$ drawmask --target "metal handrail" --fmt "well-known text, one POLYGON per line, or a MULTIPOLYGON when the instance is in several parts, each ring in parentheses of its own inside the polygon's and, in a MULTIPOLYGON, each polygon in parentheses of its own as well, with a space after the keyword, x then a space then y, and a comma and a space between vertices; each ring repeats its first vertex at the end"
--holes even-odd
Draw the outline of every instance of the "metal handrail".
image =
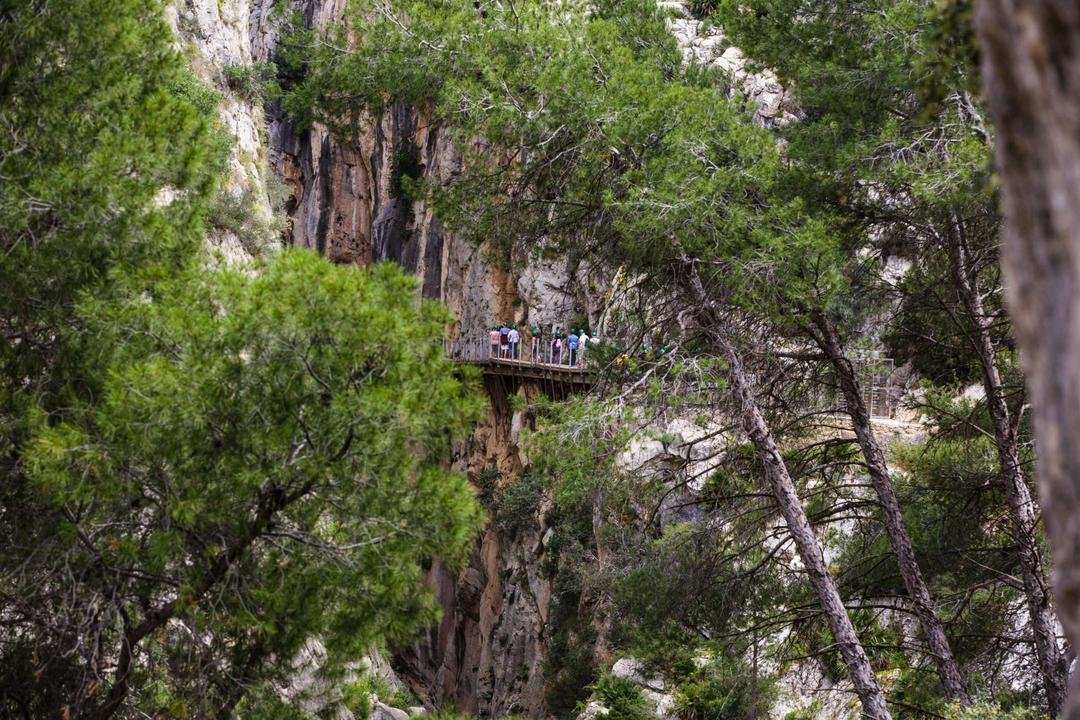
POLYGON ((540 337, 524 337, 512 348, 500 344, 495 350, 486 332, 483 337, 469 336, 446 342, 447 355, 452 359, 461 362, 492 362, 538 366, 546 366, 585 371, 587 349, 580 346, 575 352, 570 352, 565 338, 562 339, 562 348, 556 348, 553 339, 540 337))

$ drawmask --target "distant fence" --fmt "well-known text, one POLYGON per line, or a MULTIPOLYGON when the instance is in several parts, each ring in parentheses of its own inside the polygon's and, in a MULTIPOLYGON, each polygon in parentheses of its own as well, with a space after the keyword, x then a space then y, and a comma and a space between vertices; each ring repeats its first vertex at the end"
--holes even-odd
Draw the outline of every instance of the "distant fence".
MULTIPOLYGON (((905 388, 895 382, 895 365, 892 359, 881 356, 880 352, 869 351, 857 354, 850 357, 860 389, 863 403, 872 418, 895 418, 905 388)), ((836 385, 835 379, 829 380, 827 375, 816 392, 812 393, 811 405, 823 409, 833 408, 846 409, 846 402, 836 385)))
POLYGON ((903 389, 892 382, 895 371, 895 362, 890 358, 881 357, 878 353, 868 353, 854 359, 854 364, 862 393, 864 403, 870 416, 880 418, 891 418, 895 417, 903 389))

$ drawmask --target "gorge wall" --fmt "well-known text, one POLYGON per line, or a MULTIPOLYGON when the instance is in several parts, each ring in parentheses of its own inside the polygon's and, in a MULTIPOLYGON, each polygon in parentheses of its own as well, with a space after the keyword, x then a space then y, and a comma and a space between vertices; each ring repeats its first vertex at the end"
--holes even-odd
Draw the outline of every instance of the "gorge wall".
MULTIPOLYGON (((313 248, 339 263, 365 264, 383 260, 395 261, 420 277, 423 296, 445 302, 457 320, 450 335, 461 338, 482 333, 495 321, 568 325, 575 309, 593 306, 574 281, 576 269, 565 262, 526 262, 512 273, 506 258, 493 257, 487 248, 472 246, 445 229, 426 204, 395 197, 392 189, 396 158, 403 152, 414 152, 424 178, 444 178, 454 173, 459 161, 445 132, 429 126, 422 112, 399 105, 370 121, 355 143, 342 143, 321 126, 300 129, 274 104, 266 105, 231 88, 225 70, 274 60, 287 19, 297 14, 308 27, 340 19, 346 0, 302 0, 285 4, 271 0, 179 0, 168 11, 199 78, 221 91, 221 121, 235 140, 223 193, 271 228, 262 242, 271 246, 282 235, 288 244, 313 248)), ((400 652, 395 664, 401 678, 428 706, 451 703, 470 713, 500 716, 512 714, 544 715, 544 633, 550 589, 542 573, 542 530, 537 528, 511 536, 491 526, 482 534, 460 573, 434 566, 429 578, 445 610, 443 620, 415 645, 400 652)), ((523 466, 516 444, 522 418, 513 414, 503 388, 491 393, 490 413, 452 462, 474 479, 481 473, 498 471, 501 482, 512 482, 523 466)), ((238 255, 245 251, 236 233, 223 227, 212 240, 225 254, 238 255)), ((519 386, 514 392, 536 392, 519 386)))
MULTIPOLYGON (((409 154, 409 168, 426 179, 446 179, 459 170, 460 161, 446 132, 429 124, 422 110, 398 105, 367 121, 355 141, 344 143, 323 127, 300 128, 275 105, 230 87, 228 68, 246 68, 275 60, 287 22, 298 16, 308 28, 335 22, 345 13, 346 0, 176 0, 168 12, 199 78, 221 91, 221 122, 235 139, 221 201, 241 205, 263 231, 256 241, 267 248, 284 242, 314 249, 337 262, 363 265, 384 260, 397 262, 420 278, 423 296, 444 302, 456 317, 451 339, 476 337, 495 321, 568 326, 576 312, 585 312, 595 324, 601 309, 600 297, 590 296, 590 278, 568 258, 555 260, 497 257, 487 248, 473 246, 446 229, 428 206, 394 195, 395 179, 403 154, 409 154)), ((469 713, 494 716, 546 714, 544 666, 551 587, 543 572, 545 528, 539 515, 528 529, 506 532, 493 525, 485 530, 460 573, 434 566, 428 577, 446 613, 420 642, 399 652, 395 664, 401 678, 428 707, 452 703, 469 713)), ((765 126, 794 118, 786 94, 773 77, 745 73, 740 52, 726 45, 721 34, 692 18, 680 2, 661 2, 686 61, 717 66, 732 75, 732 89, 757 104, 756 121, 765 126)), ((475 481, 485 473, 501 483, 513 483, 528 462, 517 446, 523 418, 511 410, 507 387, 489 387, 489 415, 452 461, 475 481)), ((225 254, 239 256, 253 249, 233 228, 221 227, 212 240, 225 254)), ((539 392, 535 386, 509 388, 509 394, 539 392)))
MULTIPOLYGON (((546 631, 552 588, 544 572, 545 550, 543 520, 538 515, 528 525, 507 532, 491 522, 474 547, 464 570, 456 575, 436 566, 428 576, 444 609, 443 620, 418 643, 397 653, 397 669, 408 685, 429 705, 453 704, 467 713, 498 717, 516 714, 534 717, 545 715, 545 685, 546 631)), ((532 396, 541 391, 537 385, 488 376, 485 380, 490 412, 452 462, 472 479, 505 486, 517 480, 528 461, 518 449, 524 415, 511 409, 511 395, 532 396)))

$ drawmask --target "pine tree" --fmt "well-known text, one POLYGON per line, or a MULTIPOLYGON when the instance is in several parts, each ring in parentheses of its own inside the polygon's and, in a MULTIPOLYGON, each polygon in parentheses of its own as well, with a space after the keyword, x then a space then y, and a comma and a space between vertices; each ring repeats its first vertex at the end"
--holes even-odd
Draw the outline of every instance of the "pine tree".
MULTIPOLYGON (((1029 376, 1040 455, 1040 469, 1047 523, 1056 553, 1056 589, 1061 602, 1062 621, 1074 648, 1080 640, 1080 621, 1075 600, 1080 581, 1077 565, 1075 518, 1078 456, 1070 437, 1077 423, 1076 377, 1069 359, 1076 344, 1076 323, 1071 319, 1077 305, 1075 247, 1080 220, 1077 215, 1077 149, 1076 86, 1080 79, 1075 62, 1080 44, 1080 19, 1075 4, 1064 2, 1035 2, 1026 7, 996 0, 979 4, 976 13, 989 103, 1000 135, 998 163, 1002 177, 1004 206, 1007 223, 1003 265, 1008 275, 1009 297, 1025 368, 1029 376), (1034 103, 1049 103, 1044 112, 1035 109, 1034 103)), ((1080 716, 1080 700, 1074 690, 1065 709, 1067 718, 1080 716)), ((1064 673, 1057 691, 1064 693, 1064 673)))
POLYGON ((451 441, 463 435, 481 411, 470 377, 447 360, 440 341, 450 316, 434 304, 418 301, 416 281, 393 267, 339 268, 308 252, 287 252, 232 269, 201 252, 205 217, 226 146, 215 127, 216 95, 196 82, 176 49, 160 3, 143 0, 49 0, 3 9, 0 66, 0 232, 5 259, 0 265, 0 615, 0 714, 25 717, 230 716, 239 710, 255 718, 289 711, 276 689, 294 673, 293 660, 313 642, 324 648, 317 670, 332 683, 375 642, 405 639, 437 615, 435 602, 417 586, 432 559, 458 560, 478 529, 480 515, 467 481, 444 467, 451 441))

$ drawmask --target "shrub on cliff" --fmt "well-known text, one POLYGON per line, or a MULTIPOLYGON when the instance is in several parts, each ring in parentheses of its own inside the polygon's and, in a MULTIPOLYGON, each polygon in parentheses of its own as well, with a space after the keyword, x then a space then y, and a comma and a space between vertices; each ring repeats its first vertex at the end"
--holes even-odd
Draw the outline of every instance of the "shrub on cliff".
POLYGON ((653 715, 640 689, 635 683, 628 679, 611 675, 603 675, 594 686, 595 695, 598 701, 610 711, 604 716, 610 720, 652 720, 653 715))

